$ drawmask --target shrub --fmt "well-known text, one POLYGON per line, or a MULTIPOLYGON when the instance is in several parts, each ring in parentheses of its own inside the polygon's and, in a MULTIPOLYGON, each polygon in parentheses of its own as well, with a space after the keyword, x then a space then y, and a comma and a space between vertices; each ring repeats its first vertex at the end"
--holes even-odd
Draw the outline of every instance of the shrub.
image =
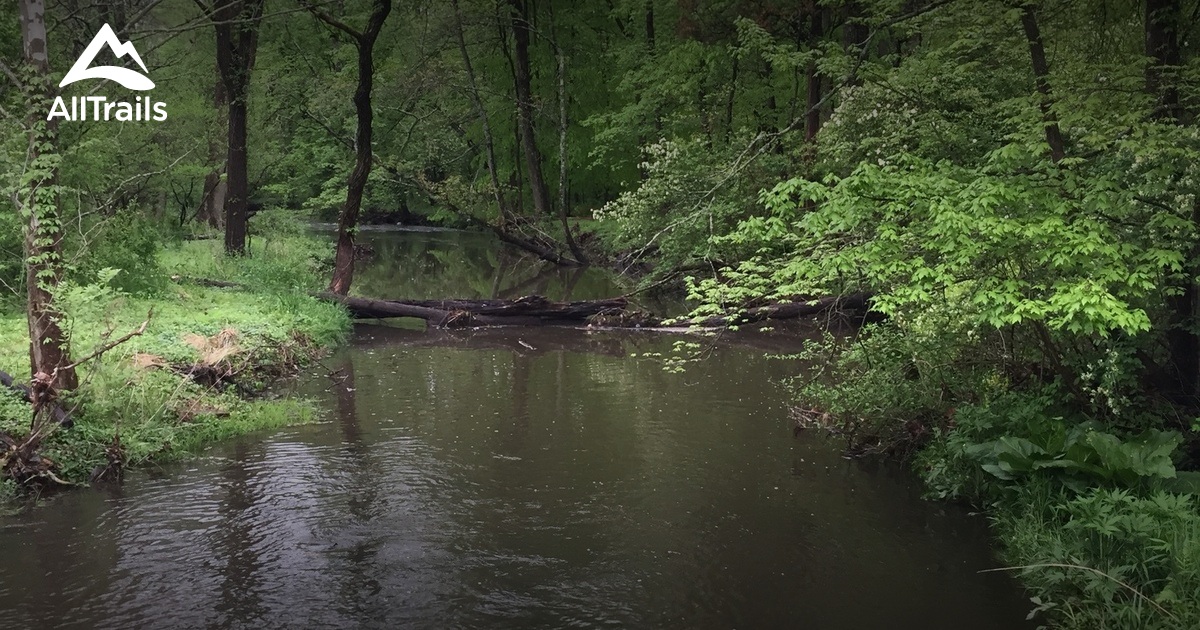
POLYGON ((160 266, 158 258, 163 237, 154 221, 131 209, 123 209, 111 217, 103 220, 95 225, 84 243, 78 243, 80 254, 74 265, 72 279, 82 282, 94 278, 100 270, 108 268, 122 270, 111 282, 114 288, 136 295, 152 295, 161 291, 169 280, 160 266))
POLYGON ((933 494, 941 498, 961 497, 976 501, 994 500, 1034 478, 1045 479, 1079 493, 1096 484, 1136 488, 1156 479, 1174 479, 1176 472, 1172 457, 1182 440, 1177 432, 1148 429, 1136 434, 1118 436, 1096 422, 1078 416, 1066 415, 1057 401, 1059 397, 1053 387, 1027 394, 1010 392, 988 402, 957 408, 954 425, 941 432, 919 458, 920 467, 933 494))

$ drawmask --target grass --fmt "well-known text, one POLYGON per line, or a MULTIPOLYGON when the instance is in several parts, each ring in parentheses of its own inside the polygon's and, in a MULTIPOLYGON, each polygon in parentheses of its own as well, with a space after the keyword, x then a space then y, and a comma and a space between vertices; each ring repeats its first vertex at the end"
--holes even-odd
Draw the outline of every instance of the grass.
MULTIPOLYGON (((178 282, 145 283, 163 287, 147 295, 129 295, 113 289, 112 271, 102 271, 93 283, 61 286, 59 297, 67 316, 75 357, 137 328, 150 315, 146 332, 80 368, 81 388, 64 400, 67 408, 76 407, 74 428, 58 430, 45 441, 41 452, 58 464, 58 475, 69 482, 85 482, 93 470, 108 463, 106 452, 117 437, 127 466, 176 458, 220 440, 261 429, 312 421, 315 407, 305 400, 264 398, 256 396, 272 381, 345 339, 350 322, 343 308, 310 298, 306 291, 320 287, 325 259, 312 253, 329 249, 323 244, 298 235, 268 241, 257 239, 248 258, 223 257, 218 241, 183 242, 162 251, 153 272, 181 278, 178 282), (246 285, 245 289, 212 288, 186 281, 193 276, 232 281, 246 285)), ((24 314, 15 308, 0 315, 0 368, 20 378, 28 372, 28 343, 24 314)), ((15 395, 0 395, 0 431, 15 436, 29 433, 30 407, 15 395)), ((0 486, 0 493, 13 494, 12 486, 0 486)))

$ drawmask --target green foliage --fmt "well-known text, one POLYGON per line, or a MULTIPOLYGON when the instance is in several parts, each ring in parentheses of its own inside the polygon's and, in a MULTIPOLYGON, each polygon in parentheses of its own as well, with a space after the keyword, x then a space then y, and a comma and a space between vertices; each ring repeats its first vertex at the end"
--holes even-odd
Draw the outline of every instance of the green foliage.
POLYGON ((719 260, 730 254, 729 241, 714 238, 731 230, 753 210, 746 202, 767 180, 764 170, 780 165, 777 161, 763 160, 750 169, 738 163, 739 156, 732 148, 716 149, 704 142, 696 140, 685 142, 663 141, 645 147, 646 159, 641 165, 646 175, 641 183, 596 211, 595 218, 602 224, 612 224, 608 233, 616 236, 608 242, 616 251, 632 250, 638 258, 651 255, 665 271, 698 260, 719 260))
POLYGON ((153 295, 163 290, 169 280, 159 264, 159 256, 164 237, 156 222, 142 214, 131 209, 125 209, 99 222, 87 231, 87 241, 76 246, 81 258, 73 266, 74 272, 71 277, 77 279, 91 278, 104 269, 116 269, 121 271, 112 281, 112 285, 119 290, 136 295, 153 295))
POLYGON ((1084 424, 1069 428, 1051 423, 1043 423, 1038 442, 1025 438, 1007 435, 996 440, 967 447, 966 456, 978 462, 984 471, 1004 481, 1011 481, 1039 471, 1051 471, 1066 477, 1069 487, 1079 490, 1091 483, 1117 482, 1126 485, 1132 485, 1144 479, 1168 479, 1176 476, 1172 455, 1182 441, 1177 433, 1152 430, 1124 441, 1114 435, 1096 430, 1095 425, 1084 424))
POLYGON ((1047 613, 1065 629, 1126 628, 1175 630, 1200 626, 1200 509, 1195 496, 1157 492, 1142 496, 1121 489, 1095 489, 1073 498, 1036 488, 1024 493, 1015 510, 996 518, 997 527, 1006 542, 1005 559, 1020 570, 1020 576, 1032 593, 1038 612, 1047 613))
MULTIPOLYGON (((1116 181, 1052 167, 1013 145, 991 153, 983 169, 965 168, 946 161, 934 163, 909 155, 897 155, 882 164, 863 164, 845 178, 830 177, 820 184, 794 178, 762 195, 772 216, 747 220, 726 239, 739 244, 761 242, 760 258, 779 252, 789 255, 780 265, 753 261, 739 269, 747 274, 765 268, 777 295, 837 293, 848 288, 876 288, 875 309, 890 315, 919 311, 950 299, 970 306, 964 313, 979 323, 998 328, 1026 323, 1040 324, 1074 335, 1136 334, 1151 329, 1147 300, 1157 299, 1184 262, 1179 238, 1187 227, 1179 213, 1139 203, 1136 192, 1116 181), (816 212, 801 212, 804 198, 819 204, 816 212), (1146 226, 1136 233, 1125 229, 1123 220, 1146 226)), ((710 279, 699 287, 721 300, 722 282, 710 279)))
POLYGON ((932 445, 921 454, 919 464, 932 491, 941 498, 962 497, 977 501, 996 501, 1005 492, 1037 479, 1062 485, 1077 492, 1096 485, 1116 485, 1135 488, 1145 487, 1158 480, 1175 478, 1176 472, 1172 457, 1182 440, 1178 433, 1151 429, 1136 435, 1118 436, 1106 431, 1096 422, 1065 415, 1055 390, 1047 390, 1034 395, 1009 393, 981 404, 959 406, 956 410, 953 427, 940 432, 932 445))
POLYGON ((801 358, 819 367, 816 373, 792 380, 800 406, 828 416, 836 429, 847 436, 853 451, 907 451, 931 432, 944 428, 953 419, 955 407, 1000 394, 1010 385, 1006 376, 994 372, 993 365, 1005 353, 1003 337, 964 320, 957 308, 934 308, 907 319, 872 325, 857 332, 852 340, 829 337, 821 343, 812 343, 801 358))
POLYGON ((189 278, 203 278, 230 281, 273 294, 302 293, 323 288, 326 271, 332 268, 332 248, 312 235, 294 234, 273 235, 252 239, 249 255, 240 257, 228 257, 223 254, 222 243, 212 240, 186 242, 177 248, 163 252, 161 259, 163 267, 171 274, 189 278))

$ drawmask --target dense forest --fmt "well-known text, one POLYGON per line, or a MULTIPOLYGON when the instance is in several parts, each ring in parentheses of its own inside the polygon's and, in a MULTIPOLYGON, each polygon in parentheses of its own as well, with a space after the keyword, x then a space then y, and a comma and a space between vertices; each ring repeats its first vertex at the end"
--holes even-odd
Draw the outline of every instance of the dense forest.
MULTIPOLYGON (((0 0, 0 183, 13 208, 0 216, 0 278, 5 284, 2 370, 15 395, 4 403, 1 464, 11 488, 119 475, 124 466, 226 435, 311 414, 301 401, 243 400, 245 394, 346 337, 356 261, 371 254, 355 239, 365 225, 395 223, 479 230, 547 265, 604 267, 636 291, 685 292, 693 315, 665 324, 706 329, 754 324, 790 305, 793 315, 869 310, 866 325, 808 345, 803 356, 825 367, 791 381, 797 429, 829 432, 853 456, 893 456, 913 463, 935 498, 969 503, 990 513, 1001 556, 1052 625, 1082 628, 1187 628, 1200 626, 1200 177, 1200 3, 1182 0, 627 0, 582 3, 557 0, 113 0, 0 0), (94 60, 152 81, 63 80, 105 24, 111 36, 94 60), (311 237, 307 224, 337 224, 334 242, 311 237)), ((704 360, 702 335, 668 359, 668 370, 704 360)), ((431 323, 450 324, 445 306, 431 323)), ((610 314, 604 325, 634 325, 610 314)))

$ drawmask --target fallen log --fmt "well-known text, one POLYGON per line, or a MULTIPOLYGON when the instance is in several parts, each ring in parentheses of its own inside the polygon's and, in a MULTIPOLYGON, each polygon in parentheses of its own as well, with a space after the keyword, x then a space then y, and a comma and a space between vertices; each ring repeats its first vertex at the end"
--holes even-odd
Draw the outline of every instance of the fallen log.
POLYGON ((220 288, 245 288, 245 285, 235 282, 211 279, 208 278, 173 275, 169 278, 174 282, 178 283, 187 282, 201 286, 220 288))
MULTIPOLYGON (((588 326, 594 328, 634 328, 669 332, 699 329, 718 329, 764 322, 770 320, 789 320, 835 312, 854 315, 861 320, 869 316, 871 294, 858 293, 808 300, 801 300, 756 306, 727 314, 703 317, 661 318, 644 312, 627 310, 628 300, 625 296, 596 300, 556 302, 539 295, 532 295, 514 299, 470 299, 388 300, 338 295, 330 292, 312 292, 312 297, 343 304, 355 318, 362 319, 413 318, 425 320, 430 326, 442 328, 498 326, 588 326)), ((186 281, 212 287, 245 288, 240 283, 174 276, 175 281, 186 281)))
POLYGON ((788 302, 754 307, 727 315, 688 319, 685 325, 714 328, 757 323, 769 320, 783 320, 823 314, 832 311, 858 313, 864 315, 868 312, 870 296, 864 293, 822 298, 810 301, 788 302))
POLYGON ((431 325, 439 328, 485 326, 585 325, 591 317, 607 312, 624 310, 628 301, 623 297, 600 300, 556 302, 541 296, 528 296, 512 300, 480 300, 458 299, 432 300, 381 300, 338 295, 328 292, 320 292, 315 297, 343 304, 356 318, 381 318, 404 317, 423 319, 431 325))
POLYGON ((665 319, 637 311, 626 310, 628 303, 625 297, 607 299, 569 302, 555 302, 541 296, 528 296, 512 300, 478 300, 456 299, 432 300, 380 300, 321 293, 316 297, 344 304, 354 317, 366 319, 400 317, 419 318, 438 328, 490 326, 586 326, 597 328, 634 328, 651 330, 674 331, 698 329, 717 329, 763 322, 769 320, 788 320, 835 311, 865 315, 868 310, 869 295, 863 293, 799 302, 791 302, 760 306, 727 315, 693 318, 665 319))

